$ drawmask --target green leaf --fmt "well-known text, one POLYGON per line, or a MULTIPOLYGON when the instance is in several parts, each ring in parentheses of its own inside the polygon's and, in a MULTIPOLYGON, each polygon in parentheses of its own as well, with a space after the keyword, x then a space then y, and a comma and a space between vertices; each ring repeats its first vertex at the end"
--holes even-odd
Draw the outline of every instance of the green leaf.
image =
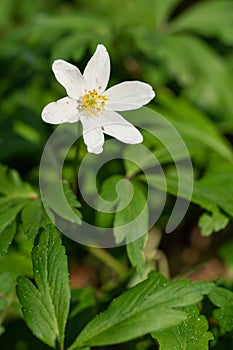
POLYGON ((2 258, 3 254, 7 252, 8 248, 11 243, 16 232, 16 222, 15 222, 8 226, 1 232, 0 233, 0 242, 1 240, 0 249, 0 258, 2 258))
POLYGON ((149 278, 126 292, 111 303, 108 309, 94 318, 83 330, 68 350, 72 350, 77 347, 90 346, 96 346, 116 344, 128 341, 149 333, 163 330, 176 325, 180 322, 186 319, 186 312, 176 309, 178 308, 194 304, 202 299, 202 295, 210 292, 212 288, 212 284, 205 282, 200 282, 192 283, 186 280, 167 283, 164 277, 155 272, 150 274, 149 278))
POLYGON ((0 193, 8 198, 19 198, 28 199, 28 198, 37 196, 29 184, 23 182, 20 178, 19 174, 14 170, 8 170, 8 168, 2 165, 0 165, 0 175, 1 179, 0 186, 0 193))
POLYGON ((148 232, 148 208, 145 195, 140 183, 136 181, 128 182, 128 180, 125 184, 125 199, 124 197, 119 205, 122 209, 122 205, 126 205, 124 209, 116 211, 114 219, 114 234, 116 243, 121 243, 125 238, 127 243, 132 242, 144 235, 148 232), (133 195, 128 205, 129 195, 132 194, 132 184, 133 186, 133 195))
POLYGON ((222 329, 224 333, 227 332, 232 332, 233 330, 233 293, 229 290, 219 287, 215 286, 208 296, 211 302, 219 308, 213 311, 213 316, 218 320, 219 324, 222 329))
POLYGON ((12 291, 13 287, 14 287, 12 278, 10 274, 8 273, 3 273, 1 274, 0 275, 0 312, 7 304, 7 303, 6 299, 8 294, 12 291))
POLYGON ((47 200, 46 205, 49 209, 51 206, 53 212, 61 218, 74 223, 81 224, 81 212, 76 208, 80 208, 80 203, 77 201, 76 197, 69 187, 67 183, 63 183, 63 188, 64 194, 69 205, 66 205, 66 202, 64 202, 63 194, 61 191, 57 191, 57 185, 51 181, 49 184, 47 191, 47 200))
POLYGON ((212 234, 213 232, 217 232, 225 228, 229 221, 229 218, 227 217, 218 210, 214 209, 212 213, 212 215, 206 214, 208 213, 203 213, 198 222, 198 225, 201 230, 201 234, 204 236, 208 236, 212 234))
POLYGON ((179 325, 160 332, 153 332, 152 335, 158 342, 161 350, 179 350, 183 349, 188 350, 209 350, 208 341, 214 338, 211 333, 207 332, 208 328, 208 323, 205 317, 199 315, 199 308, 196 306, 191 306, 183 309, 188 316, 186 320, 182 321, 179 325))
POLYGON ((144 235, 135 241, 132 242, 126 245, 127 254, 131 263, 133 267, 136 267, 136 269, 139 275, 142 276, 143 276, 145 269, 145 257, 143 251, 143 250, 147 236, 147 235, 148 234, 144 235))
POLYGON ((0 237, 1 241, 0 250, 0 258, 2 254, 7 252, 8 248, 11 243, 16 232, 16 224, 14 221, 22 209, 30 202, 32 198, 36 198, 37 195, 32 188, 28 184, 23 182, 20 178, 17 172, 13 170, 8 170, 7 167, 0 165, 0 176, 1 180, 0 185, 0 237))
POLYGON ((10 273, 2 273, 4 274, 0 274, 0 335, 3 334, 5 329, 3 328, 1 324, 4 320, 4 315, 5 317, 6 313, 4 309, 9 306, 10 302, 11 295, 14 289, 14 284, 11 276, 10 273))
POLYGON ((22 227, 24 234, 26 234, 29 240, 33 242, 38 232, 40 226, 41 218, 41 201, 38 199, 32 201, 25 206, 22 211, 21 215, 22 223, 22 227))
POLYGON ((192 6, 187 10, 182 12, 171 24, 172 31, 193 31, 201 35, 205 35, 209 37, 217 37, 225 43, 225 44, 230 45, 233 43, 233 31, 232 27, 233 21, 233 5, 232 1, 228 0, 214 0, 210 1, 199 2, 192 6))
POLYGON ((64 336, 67 317, 69 309, 70 292, 67 261, 64 248, 61 244, 61 239, 53 226, 49 225, 42 233, 39 240, 39 244, 33 248, 32 252, 33 270, 36 286, 28 279, 24 277, 19 277, 17 281, 17 292, 22 308, 23 315, 28 326, 36 337, 45 343, 55 348, 56 344, 56 339, 59 343, 62 350, 63 346, 64 336))
POLYGON ((225 138, 221 134, 217 128, 211 120, 202 112, 196 108, 190 103, 186 100, 181 98, 176 98, 170 95, 163 95, 161 92, 159 96, 159 101, 162 106, 158 108, 164 116, 168 119, 177 130, 185 141, 190 139, 196 141, 196 143, 201 144, 207 146, 223 157, 229 161, 233 163, 233 152, 232 148, 225 138), (190 124, 192 126, 190 129, 190 124))

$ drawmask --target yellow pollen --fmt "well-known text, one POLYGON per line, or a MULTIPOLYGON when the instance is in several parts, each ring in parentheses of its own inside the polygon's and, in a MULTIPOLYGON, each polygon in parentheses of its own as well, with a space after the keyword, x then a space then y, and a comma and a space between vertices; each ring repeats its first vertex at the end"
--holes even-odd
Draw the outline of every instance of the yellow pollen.
POLYGON ((104 108, 106 101, 110 100, 104 95, 99 95, 97 91, 94 88, 92 91, 88 91, 88 93, 84 94, 81 100, 81 104, 80 107, 81 109, 86 111, 88 114, 92 115, 96 115, 104 111, 104 108))

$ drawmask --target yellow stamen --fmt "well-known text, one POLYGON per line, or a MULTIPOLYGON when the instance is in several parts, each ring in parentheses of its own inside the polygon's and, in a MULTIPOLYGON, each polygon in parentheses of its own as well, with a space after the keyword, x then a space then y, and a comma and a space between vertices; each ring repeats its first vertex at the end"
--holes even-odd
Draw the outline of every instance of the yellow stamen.
POLYGON ((106 101, 110 100, 104 95, 99 95, 97 91, 94 88, 92 91, 88 91, 88 93, 84 94, 81 100, 80 108, 83 110, 85 110, 88 114, 97 116, 96 115, 104 111, 104 108, 106 101))

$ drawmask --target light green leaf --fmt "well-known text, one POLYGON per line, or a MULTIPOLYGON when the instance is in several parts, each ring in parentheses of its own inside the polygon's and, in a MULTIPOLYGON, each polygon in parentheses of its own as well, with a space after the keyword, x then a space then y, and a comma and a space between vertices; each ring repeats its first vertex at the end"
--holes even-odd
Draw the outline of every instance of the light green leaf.
POLYGON ((186 320, 182 321, 179 325, 160 332, 153 332, 152 335, 158 342, 161 350, 209 350, 208 341, 214 338, 211 333, 207 332, 208 328, 208 323, 205 317, 199 315, 199 308, 196 306, 191 306, 183 309, 188 316, 186 320))
MULTIPOLYGON (((131 200, 127 206, 126 199, 123 199, 120 205, 126 205, 125 208, 119 211, 116 211, 114 219, 114 236, 117 243, 121 243, 125 238, 127 243, 131 242, 136 240, 148 232, 148 209, 146 200, 145 195, 141 186, 138 181, 132 181, 133 189, 133 195, 131 200)), ((129 189, 128 193, 132 193, 131 183, 126 182, 127 187, 125 189, 125 193, 127 193, 127 188, 129 189)), ((128 194, 126 197, 128 198, 128 194)))
POLYGON ((170 25, 173 32, 182 31, 193 31, 201 35, 205 35, 209 37, 217 37, 225 43, 225 44, 230 45, 233 43, 233 4, 231 0, 213 0, 209 1, 199 2, 192 6, 187 10, 182 12, 170 25))
POLYGON ((145 257, 143 251, 143 250, 147 236, 147 234, 144 235, 135 241, 132 242, 126 245, 127 254, 131 263, 133 267, 136 267, 136 269, 139 275, 142 276, 143 276, 145 269, 145 257))
POLYGON ((223 214, 217 209, 214 209, 212 213, 212 215, 205 213, 203 213, 198 222, 198 225, 201 230, 202 235, 204 236, 208 236, 212 234, 213 232, 217 232, 225 228, 229 221, 229 218, 223 214))
POLYGON ((21 215, 22 223, 22 227, 24 234, 26 234, 29 240, 33 242, 38 232, 40 226, 41 218, 41 212, 42 214, 41 207, 41 201, 38 199, 32 201, 25 206, 22 211, 21 215))
POLYGON ((173 96, 160 94, 159 101, 162 107, 159 108, 161 112, 172 124, 177 130, 183 138, 184 140, 188 139, 195 140, 199 144, 205 145, 216 152, 229 161, 233 163, 233 152, 232 148, 225 138, 221 134, 217 128, 211 120, 202 112, 196 108, 186 100, 181 98, 176 98, 173 96))
POLYGON ((70 291, 68 273, 67 260, 64 247, 61 244, 61 240, 55 228, 50 224, 42 233, 39 240, 39 244, 33 248, 32 252, 33 270, 36 287, 31 281, 24 277, 18 277, 17 292, 22 308, 23 315, 28 326, 36 337, 45 343, 55 348, 57 339, 60 345, 60 348, 63 349, 64 334, 69 309, 70 291))
POLYGON ((232 332, 233 330, 233 292, 229 290, 219 287, 214 287, 208 296, 211 302, 219 308, 213 311, 213 315, 218 321, 220 326, 224 332, 232 332))
POLYGON ((72 350, 77 347, 88 346, 96 346, 116 344, 131 340, 151 332, 161 331, 173 326, 186 319, 186 312, 176 309, 178 308, 194 304, 202 299, 202 295, 210 292, 212 288, 212 284, 205 282, 200 282, 192 283, 186 280, 167 283, 163 276, 157 273, 151 273, 148 279, 137 285, 122 295, 112 302, 107 310, 96 317, 86 326, 68 350, 72 350))

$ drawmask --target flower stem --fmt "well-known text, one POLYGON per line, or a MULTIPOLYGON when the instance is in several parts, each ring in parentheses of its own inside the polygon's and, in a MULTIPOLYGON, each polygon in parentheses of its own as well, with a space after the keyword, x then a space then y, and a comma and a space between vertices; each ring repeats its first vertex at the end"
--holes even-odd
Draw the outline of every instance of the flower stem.
POLYGON ((103 248, 99 248, 88 246, 86 247, 89 252, 100 260, 115 271, 120 277, 123 277, 125 275, 126 271, 125 267, 120 263, 110 254, 104 249, 103 248))
MULTIPOLYGON (((75 144, 75 155, 74 160, 73 175, 74 177, 73 184, 74 191, 77 195, 78 189, 78 178, 79 160, 81 144, 81 137, 78 137, 78 138, 75 144)), ((78 128, 80 127, 79 125, 78 128)))

